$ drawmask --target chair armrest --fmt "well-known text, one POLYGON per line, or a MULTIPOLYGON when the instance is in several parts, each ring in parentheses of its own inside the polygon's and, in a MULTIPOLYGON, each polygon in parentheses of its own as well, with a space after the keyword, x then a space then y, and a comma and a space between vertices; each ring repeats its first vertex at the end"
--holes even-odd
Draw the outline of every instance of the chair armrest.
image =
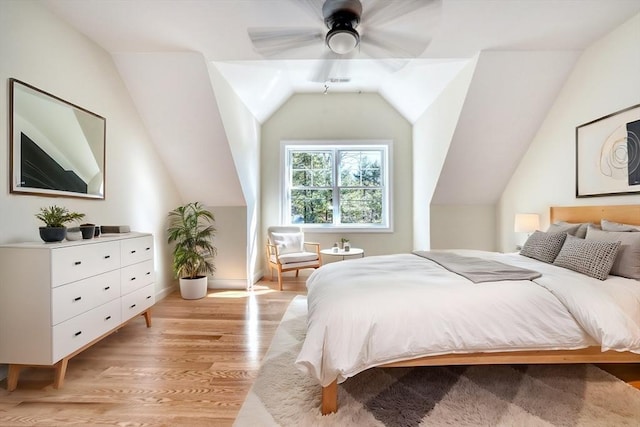
POLYGON ((316 242, 303 242, 304 245, 314 246, 315 247, 315 251, 320 255, 320 243, 316 242))
POLYGON ((269 253, 275 255, 277 259, 279 256, 278 246, 270 243, 267 243, 266 245, 269 252, 269 253))

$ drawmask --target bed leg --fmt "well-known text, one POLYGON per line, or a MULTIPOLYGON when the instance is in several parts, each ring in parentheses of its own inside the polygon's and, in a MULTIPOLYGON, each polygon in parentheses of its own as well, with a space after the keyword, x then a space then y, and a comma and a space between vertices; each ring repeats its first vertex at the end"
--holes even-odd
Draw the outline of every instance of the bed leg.
POLYGON ((322 400, 321 409, 322 415, 326 415, 337 412, 337 403, 338 393, 337 380, 334 380, 329 386, 323 387, 322 392, 322 400))

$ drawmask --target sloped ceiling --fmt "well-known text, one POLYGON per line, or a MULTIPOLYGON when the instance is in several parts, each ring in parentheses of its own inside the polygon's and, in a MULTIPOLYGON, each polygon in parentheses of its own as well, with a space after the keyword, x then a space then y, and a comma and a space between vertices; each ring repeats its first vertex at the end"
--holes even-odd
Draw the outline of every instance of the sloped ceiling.
MULTIPOLYGON (((411 122, 415 122, 469 58, 482 51, 519 51, 522 55, 502 58, 504 65, 542 51, 555 51, 565 53, 558 67, 537 68, 547 78, 531 80, 531 92, 547 98, 534 105, 543 109, 549 104, 577 53, 640 10, 639 0, 463 0, 423 1, 429 6, 379 26, 404 34, 432 38, 428 48, 396 73, 361 54, 344 63, 349 67, 333 76, 339 80, 346 76, 349 82, 314 83, 309 80, 323 51, 323 44, 288 52, 276 58, 263 58, 252 47, 246 29, 254 27, 304 27, 323 28, 321 20, 302 6, 322 1, 282 0, 143 0, 129 1, 41 0, 45 6, 111 53, 160 152, 184 198, 200 200, 210 205, 232 205, 244 203, 228 141, 206 68, 216 66, 259 122, 265 121, 293 92, 352 91, 377 91, 411 122)), ((466 136, 473 133, 474 148, 493 151, 492 140, 510 141, 512 135, 503 132, 512 123, 530 119, 530 124, 521 123, 519 148, 502 151, 501 170, 513 170, 530 138, 530 134, 539 122, 540 109, 531 113, 511 107, 517 98, 508 96, 494 98, 480 89, 486 85, 499 89, 494 73, 499 61, 487 61, 474 77, 470 94, 480 94, 465 107, 435 200, 455 202, 445 196, 451 188, 451 177, 464 175, 465 162, 452 155, 471 142, 466 136), (478 132, 482 123, 493 122, 500 111, 502 126, 494 126, 491 133, 478 132), (490 100, 495 104, 489 110, 477 105, 490 100), (497 102, 510 103, 498 107, 497 102)), ((506 173, 502 172, 487 180, 484 202, 489 203, 503 187, 506 173)), ((361 0, 365 11, 377 2, 386 0, 361 0)), ((363 22, 359 29, 363 33, 376 31, 363 22)), ((408 0, 387 0, 400 6, 408 0)), ((484 170, 484 176, 493 174, 494 170, 484 170)))
POLYGON ((490 51, 480 54, 474 73, 432 200, 432 204, 493 204, 497 202, 519 161, 527 149, 579 55, 578 51, 565 52, 561 51, 531 52, 490 51))

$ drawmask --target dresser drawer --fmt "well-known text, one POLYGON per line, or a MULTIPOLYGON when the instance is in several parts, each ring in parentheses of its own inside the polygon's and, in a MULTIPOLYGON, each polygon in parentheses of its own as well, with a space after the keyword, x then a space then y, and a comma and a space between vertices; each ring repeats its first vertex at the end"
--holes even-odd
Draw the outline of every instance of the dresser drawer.
POLYGON ((122 318, 123 322, 141 313, 155 304, 155 285, 150 283, 150 285, 124 296, 121 298, 122 304, 122 318))
POLYGON ((102 335, 115 328, 122 322, 120 300, 116 299, 59 324, 53 327, 53 363, 54 363, 74 352, 102 335))
POLYGON ((116 241, 114 242, 104 242, 93 244, 80 245, 53 249, 51 254, 52 270, 52 277, 51 282, 53 287, 72 282, 120 268, 120 243, 116 241))
POLYGON ((142 237, 121 240, 121 256, 122 266, 132 265, 143 261, 153 259, 153 236, 145 236, 143 237, 142 237))
POLYGON ((120 272, 115 270, 75 282, 53 288, 52 293, 52 325, 56 325, 64 321, 101 305, 112 300, 120 297, 120 272))
POLYGON ((125 295, 155 282, 155 275, 153 263, 153 260, 148 260, 143 262, 125 267, 121 269, 121 295, 125 295))

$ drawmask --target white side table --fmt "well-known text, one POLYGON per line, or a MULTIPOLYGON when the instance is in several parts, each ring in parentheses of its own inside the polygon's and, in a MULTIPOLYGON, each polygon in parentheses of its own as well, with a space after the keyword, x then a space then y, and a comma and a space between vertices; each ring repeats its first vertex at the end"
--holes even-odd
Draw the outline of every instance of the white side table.
POLYGON ((342 257, 342 261, 346 257, 350 257, 357 256, 364 257, 364 249, 359 248, 351 247, 349 251, 346 251, 342 249, 338 249, 337 251, 334 251, 333 248, 323 249, 320 251, 322 255, 331 256, 337 256, 342 257))

